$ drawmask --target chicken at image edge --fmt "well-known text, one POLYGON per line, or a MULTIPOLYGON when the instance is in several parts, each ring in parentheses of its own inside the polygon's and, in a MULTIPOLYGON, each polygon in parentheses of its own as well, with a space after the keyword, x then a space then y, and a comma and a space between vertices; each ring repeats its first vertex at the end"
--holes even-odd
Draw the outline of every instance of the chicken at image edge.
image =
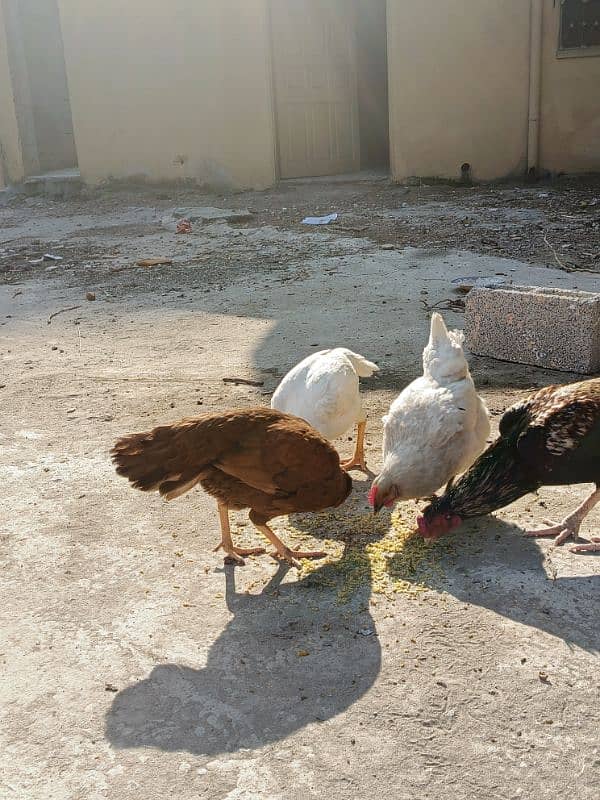
POLYGON ((275 391, 271 401, 271 407, 280 411, 295 415, 305 420, 330 441, 340 437, 356 424, 357 435, 353 457, 341 464, 346 471, 358 467, 364 472, 372 475, 367 468, 364 451, 364 442, 366 426, 366 415, 363 409, 359 389, 359 378, 370 377, 379 370, 378 366, 360 355, 345 348, 335 348, 314 353, 300 362, 286 374, 275 391))
POLYGON ((300 566, 298 559, 323 557, 326 553, 319 551, 292 551, 276 536, 267 523, 273 518, 291 513, 314 512, 341 505, 352 491, 352 480, 340 466, 338 454, 328 441, 302 419, 263 407, 205 415, 156 428, 150 432, 130 434, 118 440, 111 452, 118 474, 127 478, 135 488, 148 492, 157 491, 168 500, 178 497, 198 484, 217 500, 222 539, 220 545, 228 557, 243 564, 243 556, 265 553, 264 548, 239 548, 234 546, 229 525, 229 510, 250 509, 249 518, 256 528, 273 544, 277 555, 296 567, 300 566))
POLYGON ((423 375, 407 386, 392 404, 388 413, 384 418, 383 465, 381 472, 373 482, 369 499, 376 513, 384 506, 390 506, 399 501, 432 497, 436 491, 470 466, 485 448, 490 431, 488 410, 476 391, 462 347, 464 336, 461 331, 448 331, 440 314, 436 312, 432 315, 429 341, 423 352, 423 375))
MULTIPOLYGON (((600 500, 600 377, 568 385, 546 387, 508 409, 500 420, 500 435, 463 476, 447 490, 443 496, 434 500, 419 519, 419 528, 424 538, 435 539, 459 526, 462 520, 489 514, 544 486, 595 483, 595 489, 581 505, 561 522, 543 529, 527 531, 526 536, 554 536, 556 545, 562 544, 570 537, 577 538, 582 521, 600 500)), ((600 552, 600 537, 595 536, 588 542, 571 548, 574 553, 600 552)))

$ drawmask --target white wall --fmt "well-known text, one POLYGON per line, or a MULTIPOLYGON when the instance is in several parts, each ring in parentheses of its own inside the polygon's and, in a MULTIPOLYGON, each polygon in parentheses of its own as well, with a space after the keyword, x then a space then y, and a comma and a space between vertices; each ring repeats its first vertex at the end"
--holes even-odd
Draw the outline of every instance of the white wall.
POLYGON ((0 0, 0 188, 10 182, 19 182, 23 179, 24 173, 22 150, 17 120, 17 114, 13 89, 11 72, 8 55, 7 30, 3 4, 0 0))
POLYGON ((523 172, 526 164, 529 52, 529 3, 525 0, 421 0, 417 3, 408 3, 403 0, 388 0, 388 40, 391 158, 393 175, 398 179, 410 176, 460 177, 460 164, 469 162, 475 179, 493 179, 523 172))
POLYGON ((77 159, 73 133, 57 0, 16 0, 19 14, 19 26, 23 55, 23 67, 26 72, 27 88, 31 107, 33 134, 35 141, 37 164, 36 170, 41 172, 77 166, 77 159))
POLYGON ((275 147, 269 58, 270 48, 266 0, 149 0, 125 3, 121 0, 59 0, 71 103, 80 168, 85 182, 96 183, 111 177, 121 178, 142 175, 152 180, 185 178, 248 187, 270 186, 275 180, 275 147))
POLYGON ((578 172, 600 171, 600 55, 563 58, 556 58, 559 36, 559 10, 554 4, 554 0, 546 0, 544 10, 544 29, 541 126, 541 162, 543 167, 551 171, 578 172))

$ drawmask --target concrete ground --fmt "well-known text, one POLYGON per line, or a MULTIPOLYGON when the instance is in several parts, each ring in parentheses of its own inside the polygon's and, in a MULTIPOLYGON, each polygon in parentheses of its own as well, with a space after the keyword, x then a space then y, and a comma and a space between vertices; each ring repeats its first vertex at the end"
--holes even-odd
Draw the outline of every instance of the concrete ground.
MULTIPOLYGON (((264 556, 234 570, 213 549, 219 538, 214 502, 198 490, 171 504, 135 492, 113 472, 107 453, 116 436, 202 411, 266 403, 280 376, 309 351, 331 345, 346 345, 381 364, 381 375, 363 384, 369 416, 368 456, 375 470, 380 464, 381 416, 397 392, 418 373, 428 326, 427 306, 453 299, 452 278, 502 274, 515 282, 600 290, 593 189, 580 201, 575 188, 449 190, 442 196, 366 183, 348 186, 311 184, 225 200, 174 192, 100 193, 75 201, 18 200, 0 209, 0 435, 2 594, 0 617, 1 704, 0 797, 31 800, 133 800, 161 798, 228 800, 285 800, 297 798, 491 799, 597 798, 600 775, 599 649, 600 559, 522 537, 522 527, 559 517, 581 500, 588 486, 547 489, 464 529, 438 558, 438 571, 423 594, 376 595, 368 569, 347 603, 341 603, 335 586, 307 580, 264 556), (256 216, 249 223, 196 225, 191 235, 179 236, 159 221, 177 205, 251 206, 256 216), (588 272, 547 268, 555 260, 542 236, 558 247, 568 234, 558 218, 566 205, 578 220, 573 223, 571 249, 588 272), (305 212, 342 214, 333 228, 309 229, 297 224, 305 212), (159 256, 174 258, 173 265, 137 269, 135 260, 159 256), (509 241, 530 249, 519 258, 501 258, 509 241), (264 380, 262 387, 225 384, 226 376, 264 380), (498 248, 479 246, 473 227, 500 241, 498 248), (435 241, 435 215, 443 217, 444 242, 435 241), (30 264, 48 252, 63 259, 30 264), (550 195, 554 211, 539 211, 550 195), (400 219, 396 245, 391 221, 400 219)), ((471 358, 474 376, 494 416, 532 388, 576 376, 471 358)), ((331 516, 328 537, 352 541, 343 508, 331 516)), ((364 478, 356 472, 354 507, 369 521, 364 478)), ((599 509, 587 521, 584 534, 598 533, 599 509)), ((463 325, 457 309, 442 312, 450 325, 463 325)), ((258 541, 238 514, 239 532, 250 541, 258 541)), ((309 518, 294 523, 312 534, 309 518)), ((413 520, 414 507, 408 503, 401 513, 413 520)))

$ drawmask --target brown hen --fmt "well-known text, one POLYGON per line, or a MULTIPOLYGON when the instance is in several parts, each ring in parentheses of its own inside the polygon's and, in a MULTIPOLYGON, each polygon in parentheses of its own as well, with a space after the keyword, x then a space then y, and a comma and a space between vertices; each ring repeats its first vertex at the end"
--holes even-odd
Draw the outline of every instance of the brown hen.
POLYGON ((275 547, 277 555, 295 566, 299 566, 298 558, 323 557, 323 551, 292 551, 279 539, 267 524, 273 518, 290 513, 318 511, 341 505, 352 491, 352 480, 340 466, 338 454, 325 438, 300 418, 266 408, 254 408, 199 416, 143 433, 131 434, 117 441, 111 453, 118 474, 127 478, 135 488, 145 491, 157 491, 168 500, 174 499, 198 484, 217 500, 222 534, 220 545, 229 557, 243 564, 243 556, 264 552, 263 548, 244 549, 233 546, 229 523, 229 510, 250 509, 249 519, 275 547))

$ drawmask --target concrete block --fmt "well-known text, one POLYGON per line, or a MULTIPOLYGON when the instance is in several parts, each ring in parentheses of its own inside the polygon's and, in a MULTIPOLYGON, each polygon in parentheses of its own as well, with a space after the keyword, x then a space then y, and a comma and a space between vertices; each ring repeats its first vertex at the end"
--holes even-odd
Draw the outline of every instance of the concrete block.
POLYGON ((465 329, 467 346, 472 353, 507 361, 584 374, 600 372, 600 294, 564 289, 523 286, 506 286, 490 288, 475 288, 467 295, 465 329))

